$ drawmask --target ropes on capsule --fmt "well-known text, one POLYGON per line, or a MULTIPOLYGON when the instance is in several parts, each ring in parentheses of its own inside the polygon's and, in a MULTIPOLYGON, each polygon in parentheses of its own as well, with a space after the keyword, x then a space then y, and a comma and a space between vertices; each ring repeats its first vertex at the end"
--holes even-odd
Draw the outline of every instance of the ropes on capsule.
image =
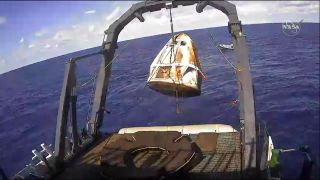
MULTIPOLYGON (((174 47, 175 42, 174 33, 173 27, 172 14, 171 7, 170 5, 169 11, 170 21, 171 33, 172 45, 170 51, 170 58, 169 60, 171 65, 172 61, 171 63, 172 55, 174 50, 173 46, 174 47)), ((157 68, 155 68, 152 73, 150 77, 150 79, 153 77, 156 71, 156 69, 159 69, 159 67, 157 68)), ((160 59, 160 64, 162 64, 162 61, 164 61, 165 58, 161 61, 163 54, 165 51, 161 54, 160 59)), ((175 63, 175 59, 174 57, 174 61, 175 63)), ((170 72, 169 75, 170 77, 170 72)), ((173 81, 174 83, 174 80, 173 81)), ((147 82, 148 84, 148 81, 147 82)))

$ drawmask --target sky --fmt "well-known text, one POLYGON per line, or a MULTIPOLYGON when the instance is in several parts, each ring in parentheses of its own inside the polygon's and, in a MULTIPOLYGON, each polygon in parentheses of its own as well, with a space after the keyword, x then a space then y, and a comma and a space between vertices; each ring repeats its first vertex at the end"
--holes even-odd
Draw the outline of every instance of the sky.
MULTIPOLYGON (((54 57, 76 51, 98 46, 102 44, 103 33, 111 23, 121 16, 126 10, 130 8, 134 1, 0 1, 0 74, 34 63, 54 57)), ((312 22, 319 23, 319 2, 315 1, 235 1, 233 2, 237 7, 238 15, 243 24, 275 23, 294 22, 300 22, 303 18, 303 22, 312 22)), ((180 7, 172 10, 174 25, 174 30, 179 31, 222 26, 226 26, 228 21, 225 15, 221 12, 215 9, 208 7, 205 8, 203 13, 197 13, 194 6, 180 7)), ((164 9, 157 12, 143 14, 146 21, 142 23, 135 18, 120 34, 119 41, 120 41, 170 32, 169 15, 169 11, 164 9)))

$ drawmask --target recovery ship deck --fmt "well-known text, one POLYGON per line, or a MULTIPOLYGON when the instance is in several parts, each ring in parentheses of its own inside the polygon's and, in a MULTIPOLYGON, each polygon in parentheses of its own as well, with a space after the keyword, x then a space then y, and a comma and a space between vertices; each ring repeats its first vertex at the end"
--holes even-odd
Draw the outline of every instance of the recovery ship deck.
MULTIPOLYGON (((151 171, 149 169, 158 170, 167 165, 162 163, 166 157, 165 152, 152 149, 150 149, 136 155, 133 159, 135 166, 140 168, 139 172, 133 172, 136 171, 126 164, 122 167, 118 162, 125 157, 116 152, 122 151, 121 147, 125 146, 119 139, 130 136, 136 137, 136 133, 130 134, 113 134, 101 139, 95 146, 73 163, 64 171, 55 178, 58 179, 103 179, 106 177, 113 178, 105 174, 107 171, 113 171, 114 178, 138 178, 157 178, 162 177, 172 178, 177 175, 192 179, 217 179, 241 179, 241 157, 240 132, 211 133, 203 133, 187 135, 183 135, 178 132, 169 131, 165 132, 155 132, 149 131, 147 132, 137 132, 144 136, 148 136, 148 139, 156 138, 157 134, 165 138, 168 142, 162 142, 158 140, 155 144, 163 144, 168 144, 172 143, 173 138, 171 138, 170 133, 176 134, 178 138, 182 137, 188 139, 195 148, 191 150, 196 152, 191 161, 187 162, 184 167, 180 169, 178 173, 172 174, 163 174, 159 171, 151 171), (111 152, 107 158, 104 159, 104 152, 109 150, 114 147, 108 147, 111 138, 116 135, 119 138, 114 143, 118 145, 118 149, 111 152), (103 166, 103 161, 108 161, 109 164, 115 164, 112 166, 103 166)), ((178 157, 180 155, 175 152, 178 157)), ((173 160, 169 160, 168 164, 173 160)), ((178 163, 172 166, 177 166, 178 163)))

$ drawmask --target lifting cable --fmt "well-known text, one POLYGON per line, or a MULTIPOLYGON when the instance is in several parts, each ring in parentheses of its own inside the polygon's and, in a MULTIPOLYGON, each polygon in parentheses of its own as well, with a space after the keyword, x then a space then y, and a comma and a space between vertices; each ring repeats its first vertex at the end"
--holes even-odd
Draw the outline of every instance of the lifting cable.
MULTIPOLYGON (((80 85, 76 87, 77 89, 78 90, 86 86, 91 82, 92 82, 92 88, 90 94, 88 108, 86 120, 89 121, 91 110, 93 103, 94 96, 95 90, 96 81, 98 76, 99 70, 99 66, 97 70, 91 77, 91 78, 80 85)), ((128 41, 124 46, 124 48, 120 51, 114 57, 104 68, 105 69, 111 65, 117 58, 122 52, 123 51, 127 48, 130 41, 128 41)), ((103 39, 104 41, 105 37, 105 35, 103 39)))
POLYGON ((94 97, 96 80, 98 78, 94 78, 93 82, 92 83, 92 87, 89 99, 88 109, 87 113, 87 117, 86 120, 89 121, 90 117, 91 110, 93 102, 94 97))
MULTIPOLYGON (((173 53, 174 49, 175 41, 174 34, 173 25, 172 16, 171 7, 170 5, 169 12, 170 16, 170 20, 171 34, 172 43, 171 50, 170 59, 170 63, 173 63, 171 61, 172 55, 174 52, 173 53)), ((175 59, 174 57, 174 61, 175 63, 175 59)))
POLYGON ((238 68, 228 60, 228 59, 218 46, 217 42, 216 44, 213 36, 210 32, 209 34, 211 36, 209 37, 213 40, 211 41, 216 48, 217 48, 224 58, 225 61, 236 71, 240 71, 239 68, 238 68))
MULTIPOLYGON (((236 73, 241 70, 238 68, 230 61, 228 59, 218 46, 218 43, 215 42, 213 35, 209 32, 208 32, 210 37, 212 41, 211 41, 212 43, 219 51, 224 58, 225 61, 233 68, 235 73, 236 73)), ((230 106, 234 106, 238 104, 239 102, 239 100, 238 99, 234 99, 236 100, 232 100, 230 103, 230 106)), ((240 81, 237 82, 241 83, 240 81)))
MULTIPOLYGON (((171 34, 172 44, 169 46, 171 47, 170 52, 170 57, 169 59, 171 65, 172 61, 171 63, 172 56, 174 53, 174 49, 173 47, 175 43, 174 32, 173 27, 172 14, 171 9, 171 5, 168 6, 170 6, 169 11, 170 18, 171 34)), ((164 53, 167 51, 163 51, 161 54, 159 60, 160 58, 160 63, 161 65, 168 54, 165 55, 165 58, 162 58, 164 53)), ((159 69, 159 67, 152 70, 152 72, 150 78, 150 79, 155 75, 155 71, 156 73, 158 68, 159 69)), ((174 61, 175 63, 175 59, 174 57, 174 61)), ((174 80, 170 77, 173 80, 174 83, 174 80)), ((149 82, 148 80, 147 83, 149 82)), ((170 76, 170 72, 169 75, 170 76)))
MULTIPOLYGON (((91 76, 91 78, 83 83, 80 84, 82 85, 77 86, 77 89, 81 89, 82 88, 88 84, 92 81, 95 81, 96 77, 97 78, 99 71, 99 69, 95 74, 91 76)), ((130 42, 129 40, 124 46, 124 48, 115 55, 117 56, 113 56, 115 57, 103 68, 105 69, 110 65, 111 65, 112 62, 116 60, 120 53, 125 50, 130 42)))
MULTIPOLYGON (((172 3, 169 8, 170 22, 171 32, 171 36, 172 42, 170 54, 170 65, 172 62, 171 63, 172 56, 173 54, 173 62, 174 64, 176 60, 174 52, 176 42, 175 44, 175 41, 174 32, 172 16, 172 3)), ((176 107, 176 113, 178 114, 182 113, 181 109, 179 105, 179 99, 178 88, 178 84, 175 83, 175 79, 173 79, 173 82, 175 86, 175 91, 176 107)), ((176 71, 176 65, 175 67, 175 73, 176 71)), ((169 75, 170 77, 170 72, 169 75)))

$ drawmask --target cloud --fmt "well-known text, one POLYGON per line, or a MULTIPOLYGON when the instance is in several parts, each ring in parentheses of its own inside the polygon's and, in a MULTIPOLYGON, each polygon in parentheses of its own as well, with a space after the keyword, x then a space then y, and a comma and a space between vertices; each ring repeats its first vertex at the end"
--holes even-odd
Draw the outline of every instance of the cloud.
POLYGON ((43 47, 47 49, 51 47, 51 45, 49 44, 47 44, 43 47))
POLYGON ((60 42, 72 40, 72 33, 70 31, 66 30, 61 30, 57 32, 56 32, 53 38, 53 40, 60 41, 60 42))
POLYGON ((7 68, 6 61, 0 57, 0 74, 6 72, 7 70, 7 68))
POLYGON ((19 42, 20 44, 23 43, 24 43, 24 38, 22 37, 19 42))
POLYGON ((6 18, 4 16, 0 16, 0 25, 6 23, 6 18))
MULTIPOLYGON (((0 59, 0 67, 4 65, 5 65, 5 60, 1 58, 0 59)), ((0 70, 1 70, 1 69, 0 68, 0 70)))
POLYGON ((34 44, 30 44, 29 43, 28 48, 32 48, 36 45, 34 44))
POLYGON ((282 10, 285 13, 298 13, 296 14, 303 13, 319 13, 319 2, 317 1, 289 1, 287 2, 283 2, 279 5, 282 7, 278 9, 282 10))
POLYGON ((87 15, 91 14, 95 14, 96 12, 96 10, 89 10, 84 12, 86 13, 84 14, 89 14, 87 15))
MULTIPOLYGON (((195 29, 203 28, 220 26, 227 25, 227 19, 225 15, 217 10, 212 8, 206 8, 203 13, 197 13, 195 9, 197 7, 194 5, 188 6, 176 8, 172 10, 173 21, 174 25, 174 31, 181 31, 195 29)), ((158 34, 166 33, 170 33, 170 25, 169 12, 165 9, 160 10, 162 11, 158 11, 151 13, 146 13, 143 15, 145 18, 145 22, 142 23, 136 19, 129 23, 127 27, 124 28, 119 37, 119 40, 125 40, 131 37, 140 38, 138 37, 150 36, 158 34)))
POLYGON ((74 29, 78 28, 78 25, 72 25, 71 27, 74 29))
POLYGON ((41 30, 36 32, 35 35, 37 37, 41 37, 48 33, 48 31, 44 29, 41 30))
MULTIPOLYGON (((32 43, 27 44, 26 46, 22 46, 18 47, 15 51, 10 54, 6 58, 11 60, 9 65, 6 65, 5 70, 0 69, 1 73, 7 71, 50 58, 69 53, 80 50, 97 46, 101 44, 103 33, 114 19, 118 17, 122 13, 121 8, 117 7, 111 12, 97 16, 96 19, 82 19, 74 22, 70 25, 63 26, 57 27, 50 27, 50 31, 47 30, 49 27, 33 33, 34 36, 29 38, 32 43), (109 21, 105 21, 107 16, 109 16, 109 21)), ((24 41, 26 40, 24 36, 24 41)))
POLYGON ((93 32, 95 28, 95 25, 90 25, 88 28, 89 33, 90 32, 93 32))
POLYGON ((120 7, 116 7, 107 17, 106 15, 106 20, 109 21, 113 20, 118 17, 121 9, 120 7))
POLYGON ((313 1, 256 1, 246 2, 236 1, 232 3, 234 3, 237 7, 239 17, 243 24, 269 23, 280 23, 284 22, 289 21, 297 22, 303 19, 307 22, 319 22, 319 15, 318 17, 319 9, 319 2, 313 1))
MULTIPOLYGON (((268 21, 270 9, 268 9, 268 1, 267 3, 263 2, 253 2, 249 4, 246 4, 238 5, 237 8, 239 19, 245 24, 250 24, 267 22, 268 21)), ((272 3, 274 3, 273 1, 272 3)))
POLYGON ((285 2, 284 2, 280 5, 283 7, 288 6, 301 7, 308 6, 314 2, 302 1, 287 1, 285 2))
MULTIPOLYGON (((78 19, 66 25, 49 27, 33 33, 35 36, 30 37, 31 43, 29 41, 29 37, 21 38, 19 42, 28 43, 28 46, 19 46, 18 49, 13 51, 10 56, 3 58, 11 60, 6 62, 6 71, 53 57, 80 50, 97 46, 101 44, 104 32, 110 24, 122 15, 134 2, 127 1, 123 2, 115 1, 110 4, 114 9, 106 13, 100 13, 96 15, 94 19, 89 17, 78 19)), ((272 1, 274 2, 262 1, 247 2, 241 1, 235 1, 237 8, 239 17, 243 24, 276 22, 297 21, 304 19, 304 22, 319 22, 319 16, 315 17, 319 12, 319 2, 288 2, 272 1)), ((174 31, 180 31, 203 28, 222 26, 227 26, 228 20, 226 16, 221 12, 213 8, 206 7, 203 13, 197 13, 195 9, 195 5, 191 6, 179 7, 172 10, 174 26, 174 31)), ((142 23, 136 18, 125 27, 119 36, 119 41, 166 33, 170 33, 170 28, 169 13, 167 9, 161 9, 163 10, 144 14, 145 22, 142 23)), ((84 14, 95 14, 96 10, 88 10, 84 14)), ((80 15, 84 13, 81 10, 80 15)))

